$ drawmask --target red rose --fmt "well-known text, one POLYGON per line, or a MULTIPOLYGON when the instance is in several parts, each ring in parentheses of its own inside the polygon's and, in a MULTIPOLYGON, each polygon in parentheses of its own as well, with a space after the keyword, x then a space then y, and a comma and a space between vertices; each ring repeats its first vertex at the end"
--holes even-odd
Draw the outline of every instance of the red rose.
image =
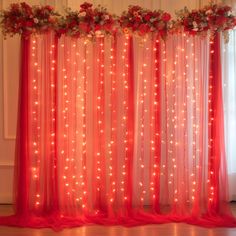
POLYGON ((11 9, 11 10, 15 11, 19 9, 19 4, 17 3, 13 3, 10 5, 11 9))
POLYGON ((213 16, 209 16, 209 21, 211 24, 215 24, 214 23, 217 19, 217 17, 212 15, 213 16))
POLYGON ((229 6, 224 6, 224 8, 225 12, 230 11, 233 9, 229 6))
POLYGON ((85 2, 79 6, 81 7, 79 8, 86 9, 93 7, 92 6, 92 4, 90 3, 85 2))
POLYGON ((128 28, 133 26, 133 23, 129 22, 125 25, 128 27, 128 28))
POLYGON ((158 17, 160 16, 160 13, 156 11, 154 11, 152 15, 152 16, 157 18, 158 17))
POLYGON ((222 25, 226 22, 226 18, 223 16, 219 17, 217 17, 216 21, 216 25, 222 25))
POLYGON ((163 12, 162 19, 163 21, 167 22, 171 19, 171 15, 170 14, 165 12, 164 14, 163 12))
POLYGON ((140 17, 136 17, 135 16, 134 21, 137 23, 141 22, 141 18, 140 17))
POLYGON ((141 24, 139 27, 139 30, 141 34, 144 34, 150 32, 150 28, 149 25, 145 24, 141 24))
POLYGON ((224 8, 220 8, 217 10, 217 14, 222 15, 224 15, 225 11, 225 9, 224 8))
POLYGON ((144 18, 145 21, 149 21, 151 18, 151 14, 149 13, 145 15, 144 18))
POLYGON ((100 30, 101 30, 101 25, 97 24, 95 26, 95 31, 100 30))
POLYGON ((77 24, 78 23, 74 20, 69 24, 69 28, 72 28, 76 26, 77 24))
POLYGON ((45 8, 50 11, 52 11, 54 8, 52 6, 48 5, 46 5, 45 8))
POLYGON ((26 21, 23 23, 24 27, 32 27, 34 23, 31 21, 26 21))

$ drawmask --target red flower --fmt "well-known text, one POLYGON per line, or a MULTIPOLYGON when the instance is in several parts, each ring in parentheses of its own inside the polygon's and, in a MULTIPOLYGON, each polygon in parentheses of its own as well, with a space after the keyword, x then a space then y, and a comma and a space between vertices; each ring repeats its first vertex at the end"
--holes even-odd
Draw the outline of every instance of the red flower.
POLYGON ((150 32, 150 28, 149 25, 145 24, 141 24, 139 27, 139 30, 141 34, 144 34, 150 32))
POLYGON ((93 7, 92 6, 92 4, 90 3, 85 2, 79 6, 81 7, 79 8, 86 9, 93 7))
POLYGON ((162 19, 163 21, 167 22, 171 19, 171 15, 170 14, 165 12, 164 14, 163 12, 162 19))
POLYGON ((142 9, 141 8, 140 6, 131 6, 128 11, 131 13, 137 12, 142 9))
POLYGON ((222 25, 228 20, 223 16, 219 16, 221 17, 217 17, 215 24, 216 22, 216 25, 222 25))
POLYGON ((137 23, 141 22, 141 18, 140 17, 136 17, 135 16, 134 21, 137 23))
POLYGON ((97 24, 96 24, 94 29, 96 30, 94 31, 101 30, 101 25, 97 24))
POLYGON ((26 27, 32 27, 34 23, 31 21, 26 21, 22 24, 26 27))
POLYGON ((156 11, 155 10, 152 14, 152 16, 157 18, 158 17, 160 16, 160 13, 156 11))
POLYGON ((13 3, 9 6, 12 8, 10 9, 14 11, 19 10, 19 4, 15 3, 13 3))
POLYGON ((149 21, 151 19, 152 15, 153 14, 149 13, 145 15, 144 18, 145 21, 149 21))
POLYGON ((46 9, 50 12, 53 11, 54 8, 51 6, 50 5, 46 5, 45 8, 46 9))
POLYGON ((77 23, 74 19, 69 25, 70 28, 72 28, 76 26, 77 24, 77 23))
POLYGON ((227 6, 223 6, 225 7, 222 7, 217 10, 217 14, 222 15, 223 15, 227 12, 231 10, 231 7, 227 6))
POLYGON ((222 15, 226 12, 225 11, 223 8, 219 8, 217 11, 217 14, 222 15))

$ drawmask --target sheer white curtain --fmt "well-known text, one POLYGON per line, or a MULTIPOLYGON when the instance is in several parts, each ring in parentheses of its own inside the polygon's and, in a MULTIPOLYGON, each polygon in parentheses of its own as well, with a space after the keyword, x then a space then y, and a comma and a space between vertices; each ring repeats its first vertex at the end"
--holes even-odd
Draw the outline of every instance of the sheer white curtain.
POLYGON ((230 200, 236 200, 236 141, 236 29, 230 32, 230 39, 228 44, 222 44, 222 65, 223 81, 224 85, 223 89, 224 97, 225 124, 225 134, 226 152, 228 161, 229 187, 229 194, 230 200))

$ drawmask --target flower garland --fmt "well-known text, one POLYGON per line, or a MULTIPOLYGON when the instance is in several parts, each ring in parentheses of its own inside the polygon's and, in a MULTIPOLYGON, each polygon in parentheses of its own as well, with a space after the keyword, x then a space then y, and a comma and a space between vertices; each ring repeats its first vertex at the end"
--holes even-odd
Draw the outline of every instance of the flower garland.
POLYGON ((22 3, 17 3, 11 4, 9 10, 3 10, 0 15, 1 19, 0 23, 2 30, 4 36, 8 35, 12 36, 16 34, 21 34, 25 36, 34 33, 41 33, 53 28, 56 25, 59 14, 54 11, 52 7, 48 5, 44 6, 34 6, 32 7, 23 1, 22 3))
POLYGON ((141 36, 145 35, 146 34, 155 32, 159 33, 162 38, 165 38, 167 34, 170 22, 171 16, 170 14, 161 10, 156 11, 151 11, 147 9, 144 9, 139 6, 129 6, 128 11, 124 11, 121 16, 119 20, 120 25, 123 30, 124 33, 129 33, 131 32, 136 33, 141 36))
POLYGON ((225 5, 219 4, 210 3, 210 4, 202 8, 203 9, 189 11, 186 7, 182 10, 176 13, 178 19, 174 23, 174 27, 172 28, 178 29, 182 29, 192 35, 200 35, 205 36, 209 31, 212 36, 214 36, 215 32, 224 32, 225 41, 228 41, 228 31, 226 30, 233 29, 236 25, 236 17, 232 13, 231 7, 225 5))
POLYGON ((92 4, 86 2, 80 5, 80 10, 74 11, 67 9, 64 17, 54 11, 53 7, 49 6, 31 6, 24 2, 20 3, 15 3, 10 5, 9 9, 0 12, 0 24, 4 36, 19 34, 25 36, 36 33, 42 33, 49 30, 54 30, 59 36, 63 34, 75 37, 83 37, 94 38, 106 35, 111 35, 118 31, 127 34, 134 34, 142 36, 152 33, 158 33, 164 40, 168 33, 182 31, 187 32, 191 35, 201 35, 206 36, 209 32, 212 36, 217 32, 223 32, 226 40, 228 39, 227 30, 234 28, 236 25, 236 17, 232 14, 231 7, 219 4, 215 4, 211 3, 201 9, 190 11, 186 8, 177 12, 177 20, 173 21, 170 14, 161 10, 157 10, 153 11, 136 6, 129 6, 128 11, 124 11, 120 17, 110 14, 107 9, 100 6, 94 9, 92 4))
POLYGON ((80 11, 73 11, 67 8, 65 17, 61 17, 58 22, 57 31, 58 35, 64 34, 77 37, 92 37, 97 36, 95 37, 101 36, 107 34, 112 34, 116 31, 115 22, 114 16, 107 12, 107 9, 100 6, 94 9, 92 8, 92 4, 84 2, 80 7, 80 11))

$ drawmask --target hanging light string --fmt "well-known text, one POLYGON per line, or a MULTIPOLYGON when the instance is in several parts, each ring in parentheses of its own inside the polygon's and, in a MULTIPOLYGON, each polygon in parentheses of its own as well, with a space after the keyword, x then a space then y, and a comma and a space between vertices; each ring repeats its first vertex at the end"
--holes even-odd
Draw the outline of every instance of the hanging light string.
POLYGON ((116 198, 117 194, 116 191, 117 187, 116 179, 117 181, 117 139, 116 135, 117 131, 117 93, 116 89, 117 85, 116 78, 117 78, 116 71, 116 60, 117 40, 117 36, 115 35, 111 38, 110 59, 110 77, 111 81, 110 90, 110 101, 109 105, 111 113, 111 137, 109 145, 108 143, 109 151, 110 162, 109 169, 110 188, 109 190, 110 194, 109 195, 109 214, 113 215, 114 214, 113 210, 114 202, 116 198))
POLYGON ((32 160, 34 166, 32 168, 32 176, 34 181, 35 191, 35 207, 39 206, 41 201, 42 201, 40 190, 40 181, 39 177, 40 161, 40 135, 41 131, 40 122, 40 102, 39 104, 40 98, 40 86, 39 82, 40 80, 39 76, 40 68, 38 62, 38 48, 40 44, 38 37, 34 37, 31 41, 31 45, 32 67, 32 88, 31 92, 32 96, 32 101, 31 105, 32 109, 32 114, 31 118, 32 126, 32 160))
POLYGON ((161 149, 161 139, 160 135, 161 125, 161 87, 160 82, 161 78, 160 75, 161 71, 160 64, 160 53, 161 49, 160 45, 159 36, 155 34, 155 39, 152 39, 153 44, 152 47, 153 50, 151 54, 152 56, 151 60, 154 62, 152 66, 154 67, 154 71, 152 71, 153 75, 152 76, 153 80, 151 80, 150 84, 150 88, 152 92, 150 94, 150 109, 151 113, 150 132, 151 136, 150 143, 150 163, 152 163, 150 174, 150 201, 154 212, 159 212, 160 208, 159 204, 160 196, 160 171, 161 149))

